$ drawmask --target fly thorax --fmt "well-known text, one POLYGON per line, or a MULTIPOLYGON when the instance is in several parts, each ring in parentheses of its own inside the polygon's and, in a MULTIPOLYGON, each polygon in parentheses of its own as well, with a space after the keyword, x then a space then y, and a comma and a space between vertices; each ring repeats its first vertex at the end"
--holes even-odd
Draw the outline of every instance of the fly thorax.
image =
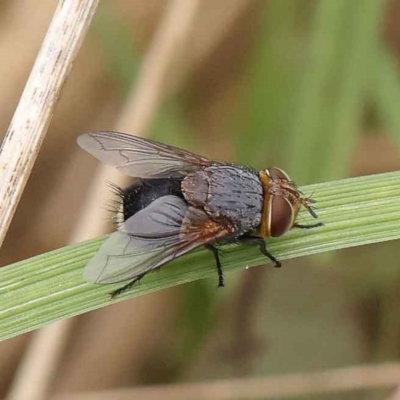
POLYGON ((203 207, 206 205, 209 192, 209 185, 208 176, 206 171, 199 171, 192 173, 188 174, 182 181, 181 186, 182 192, 186 201, 195 206, 199 207, 203 207))
POLYGON ((181 186, 185 200, 194 206, 203 208, 207 215, 214 220, 225 221, 236 228, 241 234, 253 229, 259 225, 261 220, 262 196, 262 187, 259 179, 256 173, 243 168, 229 165, 223 165, 221 166, 212 166, 196 172, 188 174, 183 180, 181 186))

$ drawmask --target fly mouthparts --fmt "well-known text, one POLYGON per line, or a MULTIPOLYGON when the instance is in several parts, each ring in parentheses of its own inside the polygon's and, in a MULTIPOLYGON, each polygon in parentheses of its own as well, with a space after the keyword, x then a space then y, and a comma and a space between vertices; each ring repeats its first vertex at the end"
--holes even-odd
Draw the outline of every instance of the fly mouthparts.
POLYGON ((308 207, 310 208, 308 210, 312 217, 317 219, 318 217, 318 216, 312 207, 308 207))
POLYGON ((316 202, 317 201, 311 198, 304 198, 302 202, 303 205, 307 210, 313 218, 318 218, 318 216, 315 211, 316 207, 314 207, 311 205, 309 204, 315 204, 316 202))

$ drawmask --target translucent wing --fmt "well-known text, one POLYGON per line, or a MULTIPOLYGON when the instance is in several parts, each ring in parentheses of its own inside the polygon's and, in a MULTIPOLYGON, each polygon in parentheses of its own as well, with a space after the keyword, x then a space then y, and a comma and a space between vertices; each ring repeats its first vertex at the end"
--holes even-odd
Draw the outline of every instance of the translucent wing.
POLYGON ((86 266, 83 275, 86 280, 92 283, 112 283, 132 279, 144 273, 148 272, 189 251, 198 246, 233 233, 233 228, 221 225, 209 219, 203 211, 192 207, 179 197, 173 196, 164 196, 154 201, 147 207, 140 211, 124 222, 118 231, 112 234, 86 266))
POLYGON ((84 134, 78 137, 78 142, 79 146, 103 162, 115 167, 122 172, 132 177, 145 178, 155 178, 180 177, 206 166, 218 164, 206 158, 187 151, 150 140, 122 133, 114 132, 98 132, 84 134))

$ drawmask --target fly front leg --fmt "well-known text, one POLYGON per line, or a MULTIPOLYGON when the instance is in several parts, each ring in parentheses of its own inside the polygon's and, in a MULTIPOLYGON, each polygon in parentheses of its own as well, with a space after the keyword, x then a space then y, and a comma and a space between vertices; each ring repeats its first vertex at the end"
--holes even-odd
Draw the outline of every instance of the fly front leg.
POLYGON ((323 226, 325 225, 321 222, 318 223, 312 224, 306 224, 306 225, 295 223, 293 226, 293 228, 304 229, 311 229, 323 226))
POLYGON ((280 261, 278 260, 267 250, 265 242, 263 238, 262 237, 254 236, 242 236, 237 239, 240 243, 253 245, 257 245, 260 249, 261 253, 268 257, 275 265, 274 266, 279 269, 282 265, 280 261))

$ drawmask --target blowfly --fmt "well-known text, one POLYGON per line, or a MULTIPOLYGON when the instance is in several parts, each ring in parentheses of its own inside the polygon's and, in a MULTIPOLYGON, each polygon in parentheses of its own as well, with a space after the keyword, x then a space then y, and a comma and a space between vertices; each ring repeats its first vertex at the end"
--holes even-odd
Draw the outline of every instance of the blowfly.
POLYGON ((315 218, 318 218, 312 206, 314 200, 303 196, 294 183, 283 170, 273 167, 258 171, 250 167, 220 162, 168 145, 122 133, 106 131, 81 135, 78 139, 79 146, 103 162, 132 177, 139 178, 135 183, 126 189, 114 188, 120 198, 120 222, 117 229, 105 242, 85 267, 83 276, 90 283, 108 284, 130 280, 124 286, 111 293, 112 298, 128 289, 149 272, 182 255, 202 245, 212 251, 215 259, 218 276, 218 287, 224 286, 224 278, 217 245, 233 242, 253 244, 279 268, 282 264, 267 250, 264 238, 279 237, 292 228, 313 228, 323 224, 301 225, 295 222, 302 205, 315 218))

